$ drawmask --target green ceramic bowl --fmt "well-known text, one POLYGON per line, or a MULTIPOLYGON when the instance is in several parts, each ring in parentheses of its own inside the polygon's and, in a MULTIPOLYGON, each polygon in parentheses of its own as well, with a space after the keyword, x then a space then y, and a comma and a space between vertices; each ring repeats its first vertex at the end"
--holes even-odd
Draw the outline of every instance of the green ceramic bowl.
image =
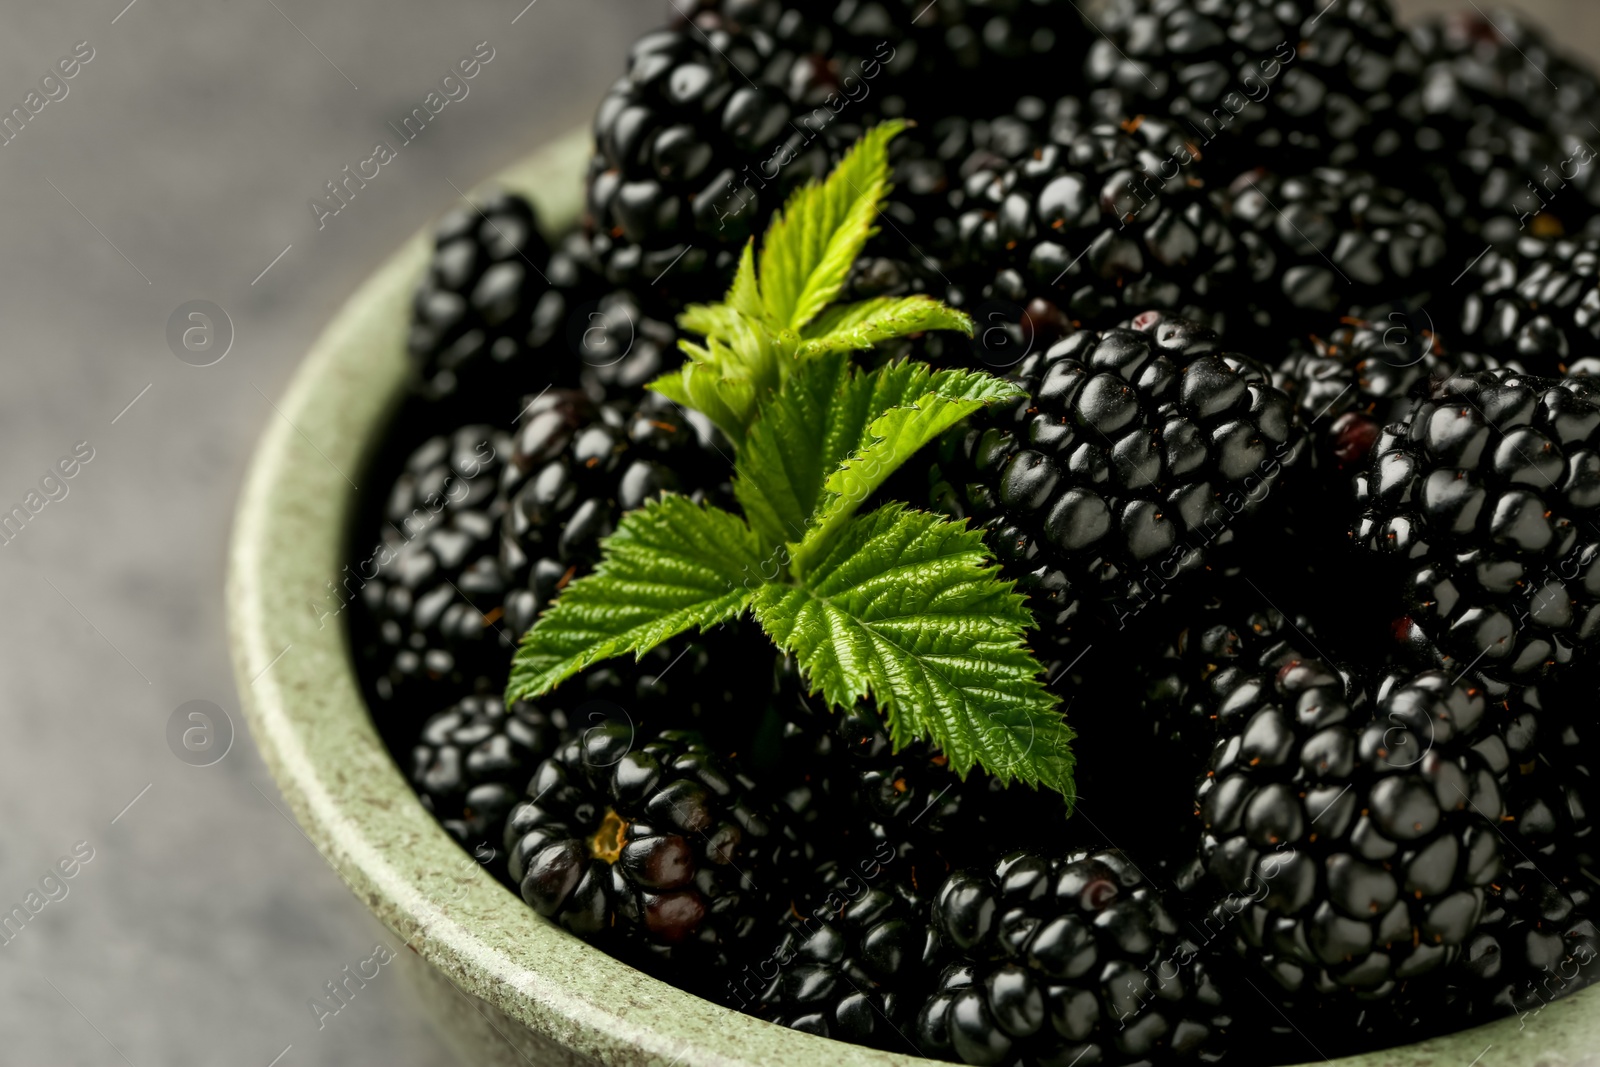
MULTIPOLYGON (((910 1054, 887 1054, 790 1031, 715 1006, 629 968, 542 920, 472 861, 421 806, 374 729, 358 685, 344 618, 330 592, 340 584, 358 484, 389 416, 401 398, 407 369, 404 345, 410 291, 424 269, 431 244, 427 233, 417 234, 353 294, 307 356, 259 445, 239 506, 229 562, 228 607, 234 665, 244 710, 263 756, 306 835, 362 901, 413 951, 399 956, 424 990, 423 1000, 468 1061, 479 1064, 740 1065, 802 1064, 820 1067, 880 1067, 924 1061, 910 1054)), ((1540 1012, 1402 1049, 1339 1061, 1341 1067, 1535 1067, 1600 1067, 1600 989, 1554 1003, 1540 1012)), ((545 223, 556 229, 576 218, 589 137, 575 132, 496 180, 533 198, 545 223)))

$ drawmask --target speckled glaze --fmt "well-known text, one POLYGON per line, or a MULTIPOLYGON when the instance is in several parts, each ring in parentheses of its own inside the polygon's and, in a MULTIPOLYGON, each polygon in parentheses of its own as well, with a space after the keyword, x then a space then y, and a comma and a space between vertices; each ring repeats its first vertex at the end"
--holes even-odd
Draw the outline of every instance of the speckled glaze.
MULTIPOLYGON (((330 613, 329 582, 337 584, 358 484, 386 419, 402 396, 406 367, 404 344, 410 290, 424 268, 431 243, 427 232, 417 234, 352 295, 306 358, 260 443, 240 501, 233 536, 227 594, 233 660, 243 707, 257 745, 305 833, 360 899, 413 951, 402 956, 423 1000, 464 1058, 473 1064, 610 1065, 614 1067, 795 1064, 816 1067, 881 1067, 930 1061, 842 1044, 787 1030, 715 1006, 629 968, 542 920, 471 860, 420 805, 375 731, 360 692, 343 617, 330 613)), ((1600 1067, 1600 990, 1589 990, 1521 1020, 1511 1019, 1409 1047, 1336 1061, 1348 1067, 1600 1067)), ((589 137, 581 131, 562 139, 496 180, 533 198, 546 224, 559 228, 576 217, 589 137)))

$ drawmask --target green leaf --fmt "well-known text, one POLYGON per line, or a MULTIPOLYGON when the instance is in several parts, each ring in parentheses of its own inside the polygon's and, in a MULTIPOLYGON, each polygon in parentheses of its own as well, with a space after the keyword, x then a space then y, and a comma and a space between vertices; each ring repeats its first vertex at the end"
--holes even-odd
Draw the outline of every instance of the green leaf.
POLYGON ((957 330, 970 335, 973 328, 971 317, 926 296, 917 295, 903 298, 883 297, 828 309, 803 332, 799 355, 804 359, 825 353, 866 350, 883 341, 935 329, 957 330))
POLYGON ((760 320, 765 312, 757 280, 752 237, 743 249, 733 282, 727 294, 726 303, 751 320, 760 320))
POLYGON ((761 556, 755 535, 741 518, 723 510, 694 504, 683 496, 665 495, 624 516, 617 531, 604 544, 605 557, 595 572, 571 584, 525 636, 514 657, 506 702, 539 696, 594 662, 631 652, 639 654, 692 627, 705 629, 733 618, 745 610, 761 580, 761 556))
POLYGON ((852 367, 842 353, 829 353, 795 367, 779 392, 760 406, 760 416, 747 436, 739 454, 734 490, 747 516, 768 547, 802 540, 825 495, 824 483, 847 458, 875 443, 869 427, 888 411, 932 392, 955 399, 984 396, 995 391, 1010 396, 1014 390, 976 373, 952 371, 933 373, 926 364, 905 359, 870 372, 852 367))
POLYGON ((922 448, 978 409, 996 402, 1019 399, 1026 394, 1016 384, 976 372, 950 371, 934 375, 928 381, 929 390, 911 403, 895 406, 873 421, 867 431, 873 440, 857 451, 829 476, 824 486, 834 496, 818 520, 825 522, 837 508, 858 506, 896 470, 922 448))
POLYGON ((831 471, 823 485, 828 494, 818 504, 812 518, 812 526, 793 554, 795 569, 804 571, 826 552, 841 528, 883 482, 924 447, 979 408, 1026 395, 1017 385, 980 372, 953 370, 931 373, 925 364, 903 360, 877 371, 870 418, 849 457, 831 471))
MULTIPOLYGON (((681 367, 650 382, 647 387, 681 406, 701 411, 726 435, 736 448, 742 443, 746 425, 755 406, 755 389, 748 381, 724 379, 710 362, 695 360, 691 352, 691 360, 681 367)), ((680 340, 680 347, 687 351, 694 347, 680 340)))
POLYGON ((905 122, 897 119, 874 127, 859 140, 823 182, 810 182, 791 197, 765 233, 759 263, 760 292, 767 322, 774 330, 800 330, 836 297, 847 278, 851 266, 871 234, 878 207, 889 188, 888 141, 905 128, 905 122))
POLYGON ((746 329, 742 313, 729 303, 712 304, 693 304, 686 306, 677 318, 677 325, 686 332, 726 342, 746 329))
POLYGON ((866 417, 859 398, 848 394, 851 382, 863 376, 850 374, 846 357, 835 355, 815 360, 795 369, 777 394, 764 404, 737 457, 734 491, 742 509, 767 548, 802 539, 821 496, 825 477, 854 449, 866 417))
POLYGON ((758 620, 779 645, 795 654, 813 692, 821 692, 831 704, 845 708, 870 695, 885 714, 896 748, 922 737, 941 748, 959 775, 978 764, 1005 783, 1015 778, 1031 786, 1043 785, 1073 799, 1071 731, 1057 710, 1058 698, 1040 683, 1040 666, 1022 640, 1033 619, 1011 583, 998 578, 979 533, 958 523, 893 504, 852 521, 800 585, 765 584, 755 592, 753 607, 758 620))

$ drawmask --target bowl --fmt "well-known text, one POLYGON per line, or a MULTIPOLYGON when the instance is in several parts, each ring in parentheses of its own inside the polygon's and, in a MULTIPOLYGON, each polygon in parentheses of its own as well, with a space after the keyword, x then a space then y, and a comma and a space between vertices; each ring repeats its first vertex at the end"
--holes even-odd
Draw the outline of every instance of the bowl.
MULTIPOLYGON (((243 709, 256 744, 300 826, 340 877, 406 947, 396 958, 441 1030, 467 1063, 634 1067, 679 1065, 869 1067, 923 1063, 907 1040, 905 1054, 881 1052, 792 1031, 716 1006, 637 971, 546 922, 472 860, 421 805, 374 728, 359 685, 345 618, 332 594, 348 576, 348 534, 357 509, 358 483, 406 389, 405 339, 411 290, 423 272, 433 243, 426 230, 413 237, 350 296, 303 361, 257 448, 240 500, 232 537, 227 592, 232 657, 243 709)), ((1346 1067, 1600 1067, 1600 988, 1553 1002, 1533 1013, 1412 1045, 1335 1061, 1346 1067)), ((587 131, 574 131, 497 177, 494 184, 529 196, 547 227, 556 232, 576 220, 590 143, 587 131)))

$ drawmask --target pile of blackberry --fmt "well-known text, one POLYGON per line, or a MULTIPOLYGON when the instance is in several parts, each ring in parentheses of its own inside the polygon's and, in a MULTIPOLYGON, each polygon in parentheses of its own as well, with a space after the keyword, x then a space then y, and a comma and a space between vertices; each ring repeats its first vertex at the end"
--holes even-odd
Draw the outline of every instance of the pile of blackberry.
POLYGON ((1383 1, 1056 0, 697 0, 633 46, 596 113, 582 218, 559 232, 521 194, 494 191, 445 217, 409 313, 412 385, 366 475, 350 559, 313 611, 348 628, 376 726, 441 828, 541 916, 660 979, 781 1027, 896 1053, 970 1064, 1272 1066, 1389 1048, 1539 1008, 1599 974, 1596 728, 1588 715, 1600 668, 1600 188, 1583 148, 1600 117, 1600 81, 1522 19, 1481 11, 1402 26, 1383 1), (1008 377, 1026 396, 969 418, 895 475, 879 495, 970 521, 1034 613, 1030 642, 1077 735, 1076 805, 972 770, 964 779, 925 741, 896 748, 870 702, 834 714, 753 626, 735 623, 588 669, 537 701, 501 702, 515 645, 569 584, 592 571, 623 514, 669 492, 734 510, 732 445, 704 419, 645 389, 679 362, 677 315, 727 289, 736 255, 798 184, 825 175, 862 131, 889 117, 911 120, 890 146, 893 187, 841 299, 927 294, 971 313, 977 333, 915 336, 860 358, 906 357, 1008 377))

